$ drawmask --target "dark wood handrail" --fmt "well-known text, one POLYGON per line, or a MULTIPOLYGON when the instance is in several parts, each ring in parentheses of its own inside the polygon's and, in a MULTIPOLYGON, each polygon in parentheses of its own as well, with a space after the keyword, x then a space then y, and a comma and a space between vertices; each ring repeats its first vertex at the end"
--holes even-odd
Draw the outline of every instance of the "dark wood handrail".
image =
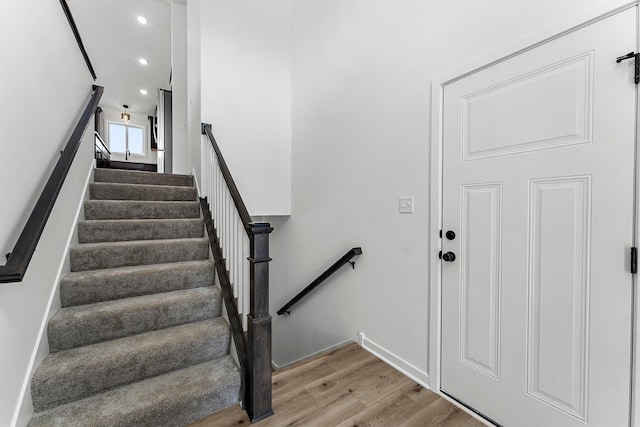
POLYGON ((69 7, 66 0, 59 0, 70 26, 83 57, 91 75, 94 81, 97 79, 96 74, 87 52, 85 48, 78 29, 69 7))
POLYGON ((94 91, 67 143, 32 211, 12 251, 8 255, 6 265, 0 267, 0 283, 19 282, 23 280, 26 270, 35 251, 39 240, 70 168, 81 143, 83 135, 96 108, 103 94, 103 87, 93 86, 94 91))
POLYGON ((340 268, 349 262, 355 269, 355 263, 351 261, 353 257, 362 254, 362 250, 359 246, 350 250, 317 278, 301 291, 280 309, 277 311, 277 315, 290 314, 290 308, 298 302, 323 282, 340 268))
POLYGON ((253 424, 273 414, 272 403, 271 362, 271 317, 269 313, 269 246, 269 234, 274 230, 267 222, 252 222, 249 214, 211 130, 211 124, 201 123, 201 133, 207 136, 214 150, 218 164, 242 222, 249 241, 250 302, 247 317, 247 334, 243 334, 242 321, 238 312, 220 243, 207 199, 201 198, 201 206, 216 267, 216 272, 219 278, 242 373, 242 392, 244 408, 253 424))
POLYGON ((206 134, 215 152, 224 178, 244 227, 248 234, 251 227, 251 218, 227 165, 219 147, 212 132, 212 128, 211 124, 202 123, 201 128, 202 135, 206 134))

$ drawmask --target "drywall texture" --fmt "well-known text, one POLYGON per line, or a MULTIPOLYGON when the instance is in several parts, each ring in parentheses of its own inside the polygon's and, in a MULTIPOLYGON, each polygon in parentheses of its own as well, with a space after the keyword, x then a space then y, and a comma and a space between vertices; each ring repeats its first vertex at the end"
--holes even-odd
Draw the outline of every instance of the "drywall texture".
POLYGON ((9 380, 2 388, 2 393, 7 393, 9 401, 3 399, 1 404, 17 403, 15 410, 19 412, 20 419, 19 426, 32 415, 31 396, 26 388, 33 372, 49 351, 44 330, 47 319, 60 308, 57 284, 62 273, 70 271, 67 254, 70 243, 76 240, 75 225, 81 216, 80 207, 86 193, 87 184, 93 168, 93 134, 89 125, 75 159, 42 235, 23 281, 18 284, 1 285, 0 292, 1 304, 8 303, 11 307, 2 307, 2 313, 7 316, 7 323, 0 324, 0 335, 6 342, 11 351, 0 353, 0 375, 9 380))
POLYGON ((200 158, 202 138, 200 126, 201 122, 201 62, 200 41, 201 21, 200 0, 189 0, 187 11, 187 90, 188 94, 187 113, 188 124, 187 135, 190 157, 190 163, 197 181, 199 180, 201 171, 201 158, 200 158))
MULTIPOLYGON (((0 104, 0 178, 4 203, 0 207, 0 248, 3 254, 10 252, 59 155, 89 98, 92 81, 65 16, 59 3, 46 0, 35 0, 27 2, 4 2, 0 8, 0 14, 5 18, 0 26, 0 53, 3 65, 0 74, 0 89, 3 95, 0 104)), ((92 145, 86 150, 80 150, 77 156, 87 156, 84 162, 75 165, 69 176, 75 179, 74 188, 64 188, 49 221, 60 221, 46 228, 23 283, 0 284, 0 339, 3 349, 0 353, 0 426, 12 426, 12 418, 19 405, 25 379, 30 371, 30 365, 55 287, 56 275, 65 256, 65 245, 68 241, 79 202, 83 194, 82 189, 92 162, 92 145)))
POLYGON ((291 96, 290 16, 291 0, 271 0, 267 2, 251 0, 210 0, 201 2, 202 18, 201 35, 202 121, 212 124, 213 131, 251 215, 285 215, 290 213, 291 177, 291 96))
POLYGON ((187 9, 185 5, 171 2, 171 41, 172 83, 172 133, 173 155, 172 169, 175 174, 190 174, 190 147, 187 141, 187 82, 188 78, 187 67, 188 48, 187 43, 187 9))
MULTIPOLYGON (((291 311, 291 317, 275 317, 273 323, 273 356, 275 364, 282 365, 352 338, 361 330, 373 342, 424 373, 428 373, 429 258, 438 255, 428 253, 429 223, 431 84, 434 77, 510 44, 592 5, 579 0, 543 0, 532 2, 504 0, 428 2, 421 0, 297 0, 292 3, 292 213, 289 219, 275 218, 271 244, 271 315, 347 250, 358 245, 364 250, 353 271, 348 265, 291 311), (399 196, 415 195, 415 214, 398 213, 399 196)), ((611 9, 626 2, 619 0, 608 2, 611 9)))

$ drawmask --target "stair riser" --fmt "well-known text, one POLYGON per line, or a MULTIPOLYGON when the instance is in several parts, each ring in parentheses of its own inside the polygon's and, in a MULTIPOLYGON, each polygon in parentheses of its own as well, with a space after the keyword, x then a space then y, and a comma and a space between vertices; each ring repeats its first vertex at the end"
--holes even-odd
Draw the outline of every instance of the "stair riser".
POLYGON ((149 186, 122 184, 98 183, 90 183, 90 198, 93 200, 135 200, 158 201, 192 201, 196 200, 196 189, 192 187, 149 186))
POLYGON ((118 338, 217 317, 221 314, 221 299, 218 290, 210 288, 202 288, 194 290, 174 292, 160 297, 154 295, 94 305, 89 309, 84 306, 60 311, 48 322, 48 338, 51 352, 61 351, 118 338))
POLYGON ((203 239, 178 239, 174 240, 131 242, 99 243, 72 246, 70 250, 70 265, 73 272, 114 268, 127 266, 159 264, 195 260, 202 260, 207 259, 209 254, 207 241, 203 239))
POLYGON ((99 168, 94 170, 94 182, 126 183, 131 184, 156 185, 179 186, 193 186, 193 177, 189 175, 179 175, 145 172, 116 170, 99 168))
POLYGON ((186 238, 195 238, 203 236, 203 221, 200 219, 188 219, 184 220, 119 220, 97 221, 83 221, 78 224, 78 237, 80 243, 90 243, 124 241, 139 240, 171 239, 186 238))
POLYGON ((85 220, 105 220, 134 219, 199 218, 200 214, 200 205, 196 202, 173 202, 115 201, 89 200, 84 203, 85 220))
MULTIPOLYGON (((61 355, 53 369, 49 366, 43 370, 44 361, 37 370, 31 382, 31 388, 34 410, 38 412, 60 405, 89 397, 113 388, 221 357, 229 353, 230 336, 228 327, 223 335, 217 330, 209 330, 203 331, 202 327, 190 324, 173 328, 176 332, 165 336, 160 340, 145 340, 142 335, 126 338, 127 350, 114 353, 104 352, 78 362, 70 362, 72 352, 85 352, 93 346, 83 347, 56 354, 61 355), (136 338, 136 342, 129 339, 136 338)), ((101 346, 107 343, 95 345, 101 346)))
POLYGON ((173 264, 165 264, 108 270, 94 272, 76 273, 65 276, 61 279, 60 292, 62 307, 67 307, 151 294, 214 285, 214 263, 208 260, 173 264))

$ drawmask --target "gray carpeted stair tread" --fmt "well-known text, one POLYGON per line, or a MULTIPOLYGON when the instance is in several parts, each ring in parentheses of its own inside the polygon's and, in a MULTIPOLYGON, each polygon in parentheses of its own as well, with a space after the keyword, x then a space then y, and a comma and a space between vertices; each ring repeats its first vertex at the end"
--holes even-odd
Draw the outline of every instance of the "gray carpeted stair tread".
POLYGON ((204 238, 191 238, 189 239, 168 239, 160 240, 90 243, 73 245, 70 249, 70 266, 72 272, 103 269, 137 265, 144 265, 207 259, 209 255, 208 239, 204 238))
POLYGON ((71 272, 60 280, 60 296, 63 308, 49 320, 47 331, 51 352, 36 370, 31 380, 31 393, 35 414, 28 426, 182 426, 238 402, 241 383, 240 371, 229 355, 231 337, 228 324, 221 316, 221 292, 214 284, 215 265, 209 258, 208 240, 204 235, 199 203, 192 176, 103 169, 97 169, 89 187, 90 199, 84 202, 85 219, 78 224, 78 243, 69 250, 71 272))
POLYGON ((215 360, 192 366, 111 390, 89 398, 64 405, 36 415, 29 423, 28 427, 119 427, 174 427, 183 426, 207 415, 238 403, 240 387, 240 371, 229 355, 215 360))
POLYGON ((105 183, 95 182, 89 184, 89 192, 91 200, 135 200, 158 201, 196 201, 196 189, 193 187, 175 186, 153 185, 126 184, 118 183, 105 183))
POLYGON ((94 170, 94 182, 100 182, 123 183, 138 184, 159 185, 180 186, 193 186, 193 176, 189 175, 169 174, 150 172, 98 168, 94 170))
POLYGON ((149 295, 74 307, 64 308, 58 311, 48 322, 48 335, 50 351, 55 352, 114 339, 216 317, 221 314, 221 293, 218 287, 212 287, 189 289, 149 295))
POLYGON ((60 296, 63 307, 67 307, 113 300, 162 292, 210 286, 214 284, 214 264, 211 259, 163 264, 145 265, 78 272, 74 272, 62 277, 60 284, 60 296))
POLYGON ((39 412, 50 408, 94 395, 113 388, 227 355, 229 350, 230 336, 229 327, 223 318, 210 319, 128 337, 49 354, 36 370, 31 381, 32 398, 35 411, 39 412))
POLYGON ((87 200, 84 204, 85 220, 135 219, 192 218, 200 218, 200 206, 198 202, 192 201, 128 201, 106 200, 87 200))
POLYGON ((203 220, 199 218, 191 218, 189 219, 141 219, 97 220, 80 221, 78 224, 78 237, 80 243, 90 243, 120 241, 141 240, 169 239, 202 237, 204 231, 203 220))

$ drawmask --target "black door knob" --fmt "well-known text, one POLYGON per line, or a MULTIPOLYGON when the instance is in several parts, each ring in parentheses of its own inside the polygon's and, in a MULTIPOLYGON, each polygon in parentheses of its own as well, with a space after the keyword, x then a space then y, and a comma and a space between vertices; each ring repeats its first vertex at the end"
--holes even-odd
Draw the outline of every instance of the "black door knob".
POLYGON ((451 230, 450 230, 446 232, 445 235, 448 240, 454 240, 456 236, 455 232, 451 230))
POLYGON ((455 261, 456 257, 454 253, 452 252, 447 252, 442 255, 442 260, 446 262, 451 262, 455 261))

